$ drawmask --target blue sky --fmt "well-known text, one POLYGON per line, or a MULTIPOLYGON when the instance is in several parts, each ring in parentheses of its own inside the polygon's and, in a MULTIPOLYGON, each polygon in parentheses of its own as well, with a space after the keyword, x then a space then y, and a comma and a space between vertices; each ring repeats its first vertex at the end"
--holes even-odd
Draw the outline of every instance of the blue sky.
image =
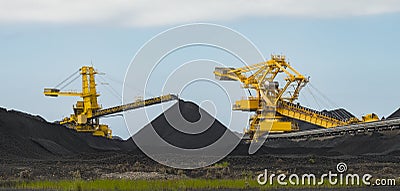
MULTIPOLYGON (((107 85, 101 85, 100 81, 107 82, 118 94, 122 94, 122 84, 126 70, 135 54, 143 44, 155 35, 174 26, 195 22, 205 22, 219 24, 234 29, 249 38, 267 58, 272 53, 284 53, 297 70, 310 77, 311 84, 336 104, 325 104, 323 99, 313 88, 307 88, 302 91, 299 101, 304 105, 317 109, 339 106, 347 109, 359 117, 364 114, 374 112, 381 116, 386 116, 400 107, 398 83, 398 73, 400 69, 399 47, 400 43, 400 2, 387 0, 375 1, 323 1, 310 0, 232 1, 183 1, 175 0, 166 2, 160 1, 80 1, 75 2, 42 0, 32 2, 18 0, 16 1, 0 1, 0 74, 3 83, 0 98, 0 107, 19 110, 40 115, 49 121, 53 121, 69 115, 77 98, 69 97, 62 97, 54 99, 43 96, 42 91, 44 87, 54 86, 83 65, 94 63, 95 68, 107 74, 98 79, 101 104, 105 107, 121 104, 121 101, 107 85)), ((115 134, 125 138, 129 136, 122 117, 102 119, 110 125, 115 134)), ((190 58, 198 58, 194 55, 200 52, 202 57, 223 57, 222 62, 230 59, 225 55, 208 50, 190 51, 179 53, 190 58)), ((196 95, 187 94, 185 99, 197 101, 196 95)), ((244 127, 232 125, 233 130, 241 131, 244 127)), ((79 89, 79 83, 74 83, 68 88, 79 89)), ((225 123, 226 117, 223 110, 220 119, 225 123)))

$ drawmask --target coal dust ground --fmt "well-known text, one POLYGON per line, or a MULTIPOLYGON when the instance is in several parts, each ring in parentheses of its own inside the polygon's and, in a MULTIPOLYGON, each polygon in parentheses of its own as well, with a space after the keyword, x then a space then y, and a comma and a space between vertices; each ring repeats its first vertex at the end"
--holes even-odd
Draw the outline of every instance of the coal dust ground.
MULTIPOLYGON (((399 180, 400 174, 400 131, 395 131, 374 133, 352 136, 348 135, 340 137, 308 140, 268 140, 260 150, 254 155, 247 155, 248 144, 240 143, 233 152, 215 165, 193 170, 180 170, 161 165, 147 157, 135 144, 131 138, 127 140, 111 140, 82 133, 78 133, 62 126, 47 122, 40 117, 20 112, 0 108, 0 180, 4 181, 17 180, 53 180, 76 179, 90 180, 95 179, 177 179, 181 178, 238 179, 246 177, 254 179, 267 168, 270 173, 300 174, 311 173, 319 175, 332 171, 336 173, 336 165, 340 162, 346 163, 348 167, 347 173, 370 174, 375 178, 394 178, 399 180)), ((210 128, 198 135, 186 134, 176 130, 168 123, 166 116, 173 115, 180 111, 186 121, 197 121, 204 112, 195 103, 180 101, 155 119, 151 123, 158 135, 172 144, 189 148, 197 148, 209 145, 216 140, 226 131, 232 137, 237 136, 216 119, 210 128)), ((151 126, 147 125, 135 137, 147 132, 151 126)))

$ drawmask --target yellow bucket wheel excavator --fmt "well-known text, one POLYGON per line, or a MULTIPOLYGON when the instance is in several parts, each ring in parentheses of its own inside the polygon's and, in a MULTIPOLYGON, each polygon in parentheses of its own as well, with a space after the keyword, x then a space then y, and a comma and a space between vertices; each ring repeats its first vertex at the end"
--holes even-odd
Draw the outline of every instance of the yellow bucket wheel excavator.
POLYGON ((298 99, 301 89, 307 85, 309 78, 301 74, 288 63, 284 55, 271 55, 271 59, 265 62, 239 68, 223 67, 216 67, 214 71, 216 79, 225 81, 238 81, 242 83, 243 88, 254 90, 257 96, 251 96, 241 100, 236 101, 231 109, 256 113, 250 117, 249 123, 249 127, 245 130, 245 134, 249 136, 250 140, 254 140, 266 133, 279 133, 290 132, 299 130, 298 126, 293 119, 307 122, 321 127, 328 128, 343 126, 356 123, 368 122, 380 120, 376 114, 367 114, 360 119, 353 117, 346 119, 342 119, 328 114, 324 112, 318 111, 302 106, 298 103, 293 103, 298 99), (279 75, 284 75, 284 83, 282 88, 277 80, 279 75))

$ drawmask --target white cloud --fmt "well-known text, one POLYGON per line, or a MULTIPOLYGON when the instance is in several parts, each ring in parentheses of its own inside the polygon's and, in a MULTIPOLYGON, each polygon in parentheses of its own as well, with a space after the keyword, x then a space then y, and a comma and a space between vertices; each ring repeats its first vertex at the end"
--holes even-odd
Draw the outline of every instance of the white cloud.
POLYGON ((370 15, 400 12, 400 0, 14 0, 10 1, 6 0, 0 0, 0 23, 31 22, 83 24, 99 24, 133 26, 155 26, 171 24, 176 24, 200 21, 218 21, 231 20, 243 17, 296 17, 329 18, 370 15))

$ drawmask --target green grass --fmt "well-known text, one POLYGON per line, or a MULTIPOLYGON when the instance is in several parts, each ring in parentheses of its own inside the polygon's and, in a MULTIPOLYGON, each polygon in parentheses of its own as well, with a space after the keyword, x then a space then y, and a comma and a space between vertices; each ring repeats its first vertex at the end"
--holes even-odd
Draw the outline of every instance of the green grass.
POLYGON ((179 180, 95 180, 91 181, 73 180, 51 181, 41 181, 23 182, 19 182, 15 183, 14 188, 31 189, 45 189, 68 190, 175 190, 198 189, 222 189, 220 188, 233 189, 257 188, 261 187, 259 186, 256 181, 247 182, 246 180, 218 180, 196 179, 183 179, 179 180))
POLYGON ((213 165, 214 167, 223 168, 229 167, 229 162, 225 161, 223 162, 217 163, 213 165))
POLYGON ((220 180, 214 179, 180 179, 178 180, 90 180, 86 181, 82 180, 71 180, 49 181, 33 181, 27 182, 23 181, 9 182, 3 182, 0 184, 0 188, 36 189, 41 190, 45 189, 54 190, 122 190, 171 190, 206 189, 210 190, 223 189, 254 189, 267 190, 273 188, 308 188, 325 187, 332 188, 345 187, 338 185, 334 186, 327 184, 316 186, 295 185, 279 186, 276 182, 272 185, 268 184, 262 186, 257 183, 256 180, 236 179, 224 179, 220 180))

